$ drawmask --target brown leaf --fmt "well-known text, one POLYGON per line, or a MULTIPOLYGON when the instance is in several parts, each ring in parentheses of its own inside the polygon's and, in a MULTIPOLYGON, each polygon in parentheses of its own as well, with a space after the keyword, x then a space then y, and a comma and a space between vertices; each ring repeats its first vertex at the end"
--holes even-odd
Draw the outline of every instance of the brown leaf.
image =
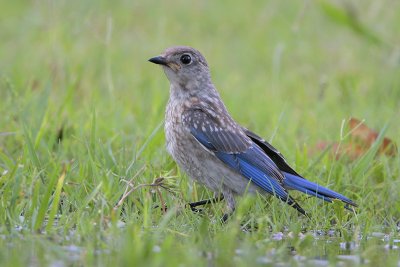
MULTIPOLYGON (((316 144, 314 149, 311 149, 310 152, 313 153, 317 151, 329 150, 331 156, 337 160, 340 158, 345 157, 351 160, 355 160, 359 158, 365 154, 378 138, 379 134, 378 132, 370 128, 364 123, 362 121, 355 118, 350 118, 348 124, 350 131, 350 140, 346 142, 341 144, 332 142, 321 141, 316 144)), ((397 155, 397 148, 395 143, 389 138, 385 137, 383 141, 378 150, 378 154, 384 154, 388 156, 393 156, 397 155)))
MULTIPOLYGON (((378 132, 370 128, 363 122, 355 118, 350 118, 348 124, 350 129, 352 138, 356 139, 361 143, 360 145, 367 147, 365 148, 370 148, 377 139, 379 135, 378 132)), ((384 154, 391 156, 395 156, 397 153, 397 148, 395 143, 391 139, 384 137, 383 141, 377 153, 384 154)))
POLYGON ((362 156, 368 149, 357 144, 353 143, 341 143, 343 144, 335 143, 330 143, 322 141, 316 144, 316 150, 322 151, 326 149, 328 149, 331 156, 335 158, 337 160, 343 157, 345 157, 351 160, 355 160, 362 156))

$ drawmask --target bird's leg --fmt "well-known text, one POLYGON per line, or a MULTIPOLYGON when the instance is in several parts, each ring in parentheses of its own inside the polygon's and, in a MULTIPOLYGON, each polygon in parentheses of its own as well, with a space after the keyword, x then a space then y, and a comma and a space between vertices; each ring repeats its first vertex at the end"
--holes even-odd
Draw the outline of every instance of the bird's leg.
POLYGON ((199 201, 186 204, 190 207, 190 209, 193 211, 197 212, 199 211, 196 207, 205 205, 209 204, 216 203, 223 200, 224 198, 225 197, 221 194, 213 198, 199 201))
POLYGON ((223 215, 220 220, 222 223, 226 223, 226 222, 229 218, 234 212, 235 211, 236 203, 234 196, 234 192, 231 190, 225 187, 223 189, 223 195, 226 201, 226 211, 223 215))
POLYGON ((226 213, 224 213, 220 220, 222 223, 226 223, 229 218, 234 212, 235 211, 234 209, 226 213))

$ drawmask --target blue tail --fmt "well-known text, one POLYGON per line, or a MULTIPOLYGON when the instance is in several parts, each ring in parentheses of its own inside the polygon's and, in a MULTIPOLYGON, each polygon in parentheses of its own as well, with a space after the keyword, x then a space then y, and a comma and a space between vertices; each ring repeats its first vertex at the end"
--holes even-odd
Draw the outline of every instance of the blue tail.
POLYGON ((291 189, 297 190, 304 193, 321 199, 328 202, 332 202, 333 199, 338 199, 345 203, 355 207, 358 205, 348 198, 336 192, 321 186, 317 184, 307 180, 303 178, 289 173, 283 172, 284 176, 285 176, 284 183, 285 186, 291 189))

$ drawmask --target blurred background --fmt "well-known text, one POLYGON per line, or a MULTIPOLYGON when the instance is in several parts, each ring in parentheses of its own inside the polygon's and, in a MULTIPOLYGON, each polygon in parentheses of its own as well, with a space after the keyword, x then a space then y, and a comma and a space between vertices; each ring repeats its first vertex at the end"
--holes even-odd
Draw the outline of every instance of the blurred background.
MULTIPOLYGON (((91 112, 95 109, 98 116, 98 123, 107 125, 98 134, 105 138, 118 132, 145 138, 163 117, 163 111, 168 95, 168 83, 161 69, 147 62, 148 58, 159 54, 167 47, 174 45, 187 45, 195 47, 205 55, 211 68, 213 79, 232 115, 243 124, 259 132, 268 139, 277 131, 276 142, 288 143, 289 147, 316 139, 338 138, 341 121, 351 116, 366 120, 372 126, 378 129, 399 115, 400 95, 400 34, 399 2, 395 1, 299 1, 289 3, 281 1, 255 1, 250 4, 227 1, 177 1, 157 1, 3 1, 0 13, 0 56, 2 131, 14 132, 18 129, 16 120, 24 118, 32 127, 40 127, 41 112, 49 112, 50 127, 60 128, 62 124, 74 131, 83 131, 88 125, 91 112), (35 98, 45 91, 51 101, 39 102, 35 98)), ((399 126, 396 122, 388 129, 393 138, 398 138, 399 126)))

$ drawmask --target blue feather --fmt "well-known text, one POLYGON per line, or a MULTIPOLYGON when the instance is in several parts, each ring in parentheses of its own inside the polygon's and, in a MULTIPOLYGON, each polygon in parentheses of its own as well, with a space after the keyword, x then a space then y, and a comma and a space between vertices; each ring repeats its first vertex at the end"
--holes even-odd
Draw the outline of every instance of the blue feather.
MULTIPOLYGON (((222 138, 212 131, 206 132, 195 127, 190 127, 191 134, 207 149, 211 151, 223 162, 228 166, 239 173, 259 187, 269 193, 273 195, 297 209, 301 213, 306 214, 304 210, 298 205, 294 199, 290 197, 286 189, 294 189, 304 193, 324 200, 331 203, 333 199, 338 199, 350 205, 357 206, 353 201, 338 193, 296 175, 280 170, 276 164, 256 143, 252 142, 250 146, 241 151, 235 152, 222 149, 227 147, 227 143, 222 143, 228 138, 222 138)), ((230 140, 237 140, 228 135, 230 140)))
POLYGON ((284 184, 288 187, 302 192, 309 195, 317 197, 324 200, 328 202, 332 202, 332 199, 338 199, 348 204, 352 205, 356 205, 353 201, 342 195, 336 192, 317 184, 300 177, 284 172, 283 173, 285 176, 284 184))
POLYGON ((245 177, 247 178, 270 194, 275 195, 281 199, 285 201, 288 199, 288 194, 278 182, 278 181, 268 176, 263 172, 256 167, 245 160, 247 157, 243 156, 247 153, 230 154, 222 152, 215 152, 216 156, 226 164, 233 169, 237 171, 245 177))
POLYGON ((191 128, 190 130, 192 135, 196 138, 196 140, 200 142, 202 145, 208 149, 213 150, 215 150, 215 147, 209 141, 207 137, 203 132, 198 131, 197 132, 195 128, 191 128))
POLYGON ((269 176, 253 164, 252 159, 258 159, 247 156, 254 150, 253 146, 243 153, 231 154, 223 152, 215 152, 215 155, 222 161, 226 164, 233 169, 237 171, 252 182, 267 192, 275 196, 281 200, 285 202, 297 210, 304 215, 307 215, 305 211, 301 207, 295 200, 291 198, 287 192, 282 186, 279 181, 269 176))

